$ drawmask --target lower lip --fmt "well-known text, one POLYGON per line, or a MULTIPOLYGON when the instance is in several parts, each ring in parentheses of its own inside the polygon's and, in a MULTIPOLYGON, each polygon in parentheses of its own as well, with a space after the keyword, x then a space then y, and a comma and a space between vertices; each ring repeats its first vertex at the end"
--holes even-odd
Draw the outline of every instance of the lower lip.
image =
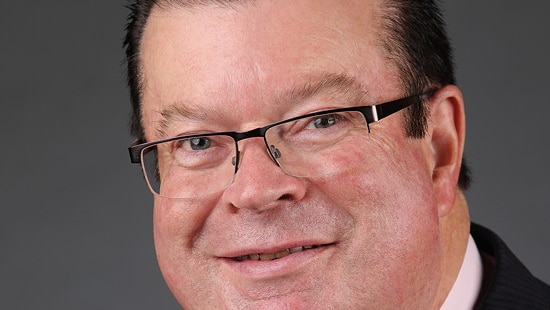
POLYGON ((265 279, 283 276, 300 270, 304 267, 308 267, 312 266, 313 261, 319 259, 324 254, 328 252, 334 245, 328 245, 291 254, 281 258, 269 261, 245 260, 247 261, 238 262, 231 259, 223 259, 223 262, 229 266, 234 272, 243 276, 254 279, 265 279))

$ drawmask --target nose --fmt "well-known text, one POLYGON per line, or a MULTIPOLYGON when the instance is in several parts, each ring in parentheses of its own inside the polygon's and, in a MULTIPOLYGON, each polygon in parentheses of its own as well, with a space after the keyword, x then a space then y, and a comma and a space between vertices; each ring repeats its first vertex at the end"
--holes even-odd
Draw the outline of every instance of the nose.
POLYGON ((222 198, 226 204, 230 204, 233 208, 261 211, 265 211, 283 204, 284 202, 301 200, 305 195, 306 189, 306 185, 303 179, 287 175, 273 160, 261 138, 253 138, 240 141, 240 158, 238 164, 238 169, 234 177, 234 181, 225 191, 222 198))

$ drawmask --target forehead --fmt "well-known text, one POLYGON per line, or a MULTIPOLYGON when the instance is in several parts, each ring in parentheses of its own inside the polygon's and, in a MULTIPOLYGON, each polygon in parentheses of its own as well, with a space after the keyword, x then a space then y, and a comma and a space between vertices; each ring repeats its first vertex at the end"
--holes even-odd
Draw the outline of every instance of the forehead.
POLYGON ((225 105, 238 102, 241 107, 246 106, 248 116, 259 115, 257 109, 264 109, 258 102, 271 103, 273 97, 305 81, 332 74, 344 74, 358 80, 366 92, 383 96, 381 89, 386 75, 393 75, 381 55, 376 30, 379 26, 378 7, 374 1, 364 0, 351 1, 287 0, 272 1, 256 1, 232 6, 204 5, 191 8, 170 7, 154 8, 147 23, 143 38, 140 57, 144 82, 143 108, 144 120, 153 120, 162 108, 177 103, 184 105, 225 105))

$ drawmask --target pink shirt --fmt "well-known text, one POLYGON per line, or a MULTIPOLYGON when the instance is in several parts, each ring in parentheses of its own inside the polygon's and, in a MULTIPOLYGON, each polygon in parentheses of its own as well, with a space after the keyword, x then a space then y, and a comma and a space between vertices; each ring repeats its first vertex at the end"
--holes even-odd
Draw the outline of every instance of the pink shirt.
POLYGON ((470 235, 465 256, 457 278, 451 290, 444 303, 440 309, 445 310, 460 310, 473 309, 478 296, 481 289, 483 273, 482 260, 479 252, 471 235, 470 235))

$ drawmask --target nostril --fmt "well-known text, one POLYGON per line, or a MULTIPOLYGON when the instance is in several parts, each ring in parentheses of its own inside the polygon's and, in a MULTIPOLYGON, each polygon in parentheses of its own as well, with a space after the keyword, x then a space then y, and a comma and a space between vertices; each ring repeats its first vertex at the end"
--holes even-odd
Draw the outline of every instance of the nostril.
POLYGON ((285 195, 280 196, 278 200, 291 200, 292 198, 292 196, 288 194, 283 194, 285 195))

